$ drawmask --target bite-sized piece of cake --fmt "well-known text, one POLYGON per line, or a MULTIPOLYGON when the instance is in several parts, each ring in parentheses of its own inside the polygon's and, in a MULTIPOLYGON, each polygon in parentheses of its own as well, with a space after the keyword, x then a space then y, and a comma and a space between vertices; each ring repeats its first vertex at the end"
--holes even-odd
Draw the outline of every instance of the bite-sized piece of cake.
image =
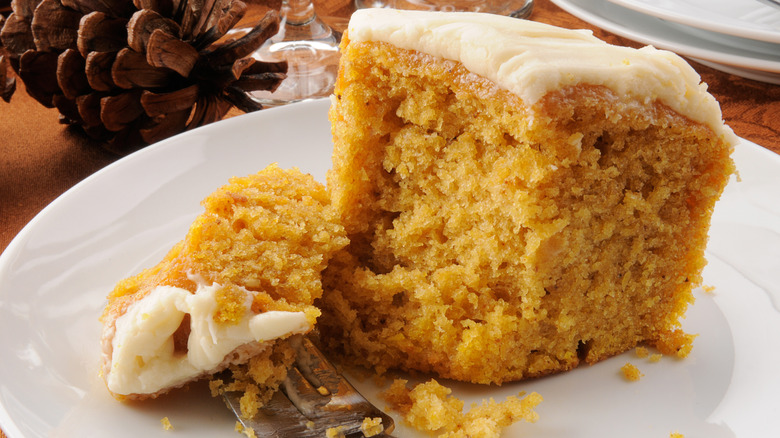
POLYGON ((117 398, 140 399, 154 397, 235 363, 245 362, 252 356, 270 347, 275 340, 310 331, 320 313, 312 303, 322 295, 321 273, 333 253, 347 244, 343 227, 339 224, 325 187, 297 169, 284 170, 274 164, 256 174, 234 179, 203 200, 204 211, 192 224, 184 240, 175 245, 160 263, 118 283, 108 297, 108 303, 101 318, 103 325, 102 348, 102 375, 110 392, 117 398))
POLYGON ((262 406, 268 403, 279 388, 287 376, 296 359, 296 350, 292 344, 299 340, 295 335, 276 342, 273 346, 253 356, 245 363, 233 363, 228 368, 229 372, 212 375, 209 384, 212 397, 222 396, 226 392, 237 392, 242 394, 239 400, 241 416, 246 419, 254 417, 262 406))
POLYGON ((692 338, 680 331, 680 321, 701 278, 708 227, 713 207, 734 169, 730 154, 738 139, 723 122, 719 106, 693 69, 677 55, 649 47, 637 49, 609 45, 589 33, 488 14, 420 12, 374 9, 356 11, 343 38, 341 64, 330 113, 334 143, 333 169, 327 181, 351 244, 332 261, 324 275, 325 288, 319 329, 332 347, 342 348, 355 360, 380 370, 391 368, 432 372, 443 377, 481 383, 498 383, 567 370, 583 362, 593 363, 645 342, 665 351, 688 348, 692 338))

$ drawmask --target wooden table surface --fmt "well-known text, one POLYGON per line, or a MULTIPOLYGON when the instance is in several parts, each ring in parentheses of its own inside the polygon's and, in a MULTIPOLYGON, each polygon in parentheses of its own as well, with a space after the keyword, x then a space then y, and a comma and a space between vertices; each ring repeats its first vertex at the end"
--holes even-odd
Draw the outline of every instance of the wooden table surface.
MULTIPOLYGON (((102 149, 99 144, 87 138, 77 131, 58 124, 58 110, 45 108, 28 96, 20 83, 19 88, 9 104, 0 100, 0 251, 4 250, 18 232, 43 208, 61 194, 86 177, 121 157, 102 149)), ((711 68, 692 62, 711 92, 721 104, 724 118, 737 135, 780 154, 780 86, 755 81, 720 72, 711 68)), ((637 47, 641 45, 596 28, 562 10, 547 0, 538 0, 531 19, 568 28, 586 28, 594 30, 595 35, 611 43, 637 47)), ((339 30, 343 30, 354 7, 351 0, 315 0, 316 8, 322 18, 339 30)), ((0 438, 6 438, 1 430, 0 438)))

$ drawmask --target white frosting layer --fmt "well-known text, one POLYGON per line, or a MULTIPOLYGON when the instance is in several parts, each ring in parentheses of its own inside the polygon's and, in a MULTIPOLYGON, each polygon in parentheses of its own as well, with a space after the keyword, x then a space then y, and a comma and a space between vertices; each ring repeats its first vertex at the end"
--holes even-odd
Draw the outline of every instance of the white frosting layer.
POLYGON ((489 79, 520 97, 526 104, 532 105, 549 92, 564 87, 581 83, 606 86, 619 95, 627 95, 647 104, 657 100, 690 119, 707 125, 730 142, 736 142, 736 136, 723 123, 720 107, 698 75, 682 58, 670 52, 656 49, 650 46, 639 49, 610 45, 592 35, 590 31, 565 29, 536 22, 489 14, 457 12, 408 11, 388 9, 363 9, 353 13, 348 30, 349 39, 355 41, 382 41, 404 49, 420 51, 431 55, 460 62, 470 71, 489 79))
POLYGON ((247 291, 246 315, 237 323, 217 323, 213 317, 217 309, 216 292, 222 287, 217 284, 211 286, 199 285, 194 294, 184 289, 166 286, 157 287, 146 296, 131 305, 127 311, 116 320, 116 328, 112 343, 111 367, 106 380, 109 389, 115 394, 153 394, 165 388, 178 386, 218 367, 232 351, 243 345, 254 342, 262 343, 290 334, 307 332, 311 328, 303 312, 272 311, 256 314, 251 311, 252 293, 247 291), (186 315, 190 314, 190 331, 186 352, 175 352, 173 336, 186 315))

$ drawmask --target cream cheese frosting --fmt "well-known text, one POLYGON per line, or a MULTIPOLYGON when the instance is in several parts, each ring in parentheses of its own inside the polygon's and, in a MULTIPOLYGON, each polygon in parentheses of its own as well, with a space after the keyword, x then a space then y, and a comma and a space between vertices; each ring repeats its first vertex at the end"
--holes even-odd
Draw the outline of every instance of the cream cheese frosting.
POLYGON ((111 364, 106 380, 109 390, 116 394, 154 394, 166 388, 179 386, 205 373, 215 371, 234 350, 250 343, 264 343, 291 334, 308 332, 311 328, 303 312, 272 311, 256 314, 251 311, 252 293, 246 290, 247 303, 245 313, 239 322, 219 323, 213 319, 217 308, 216 292, 222 287, 218 284, 209 285, 199 284, 194 294, 184 289, 167 286, 158 286, 146 296, 131 305, 125 313, 116 320, 114 336, 111 342, 111 364), (191 317, 186 352, 177 352, 174 343, 174 335, 187 314, 191 317))
POLYGON ((483 13, 410 11, 387 9, 361 9, 352 14, 348 29, 349 39, 353 41, 374 41, 385 42, 404 49, 418 51, 446 59, 460 62, 470 71, 486 78, 517 95, 528 105, 532 105, 551 91, 577 84, 604 85, 619 95, 627 95, 644 103, 651 103, 657 100, 690 119, 708 126, 727 141, 735 143, 737 138, 723 122, 720 107, 698 75, 683 59, 675 54, 649 46, 638 49, 611 45, 595 37, 587 30, 571 30, 536 22, 483 13))

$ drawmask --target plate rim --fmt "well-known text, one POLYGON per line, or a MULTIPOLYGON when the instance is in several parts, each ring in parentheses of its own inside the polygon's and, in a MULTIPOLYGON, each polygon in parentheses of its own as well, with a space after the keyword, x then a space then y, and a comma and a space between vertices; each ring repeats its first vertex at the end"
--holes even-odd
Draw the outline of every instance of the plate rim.
POLYGON ((698 28, 712 32, 719 33, 732 36, 760 41, 780 44, 780 31, 776 31, 764 28, 757 29, 741 25, 726 23, 717 23, 710 20, 691 16, 669 9, 646 2, 642 0, 606 0, 610 2, 641 13, 684 25, 698 28))
MULTIPOLYGON (((671 39, 665 36, 652 35, 630 28, 627 24, 618 23, 582 3, 591 2, 595 0, 550 0, 556 5, 565 11, 593 25, 620 36, 640 43, 675 52, 683 56, 707 60, 714 63, 758 71, 780 76, 780 58, 773 60, 759 59, 738 54, 718 52, 714 50, 671 39)), ((639 13, 604 0, 598 6, 609 6, 622 9, 621 13, 643 15, 639 13)), ((673 28, 670 23, 666 23, 662 20, 654 17, 643 17, 666 27, 673 33, 678 31, 673 28)), ((738 49, 730 47, 730 52, 738 49)), ((707 32, 702 29, 698 32, 707 32)))

